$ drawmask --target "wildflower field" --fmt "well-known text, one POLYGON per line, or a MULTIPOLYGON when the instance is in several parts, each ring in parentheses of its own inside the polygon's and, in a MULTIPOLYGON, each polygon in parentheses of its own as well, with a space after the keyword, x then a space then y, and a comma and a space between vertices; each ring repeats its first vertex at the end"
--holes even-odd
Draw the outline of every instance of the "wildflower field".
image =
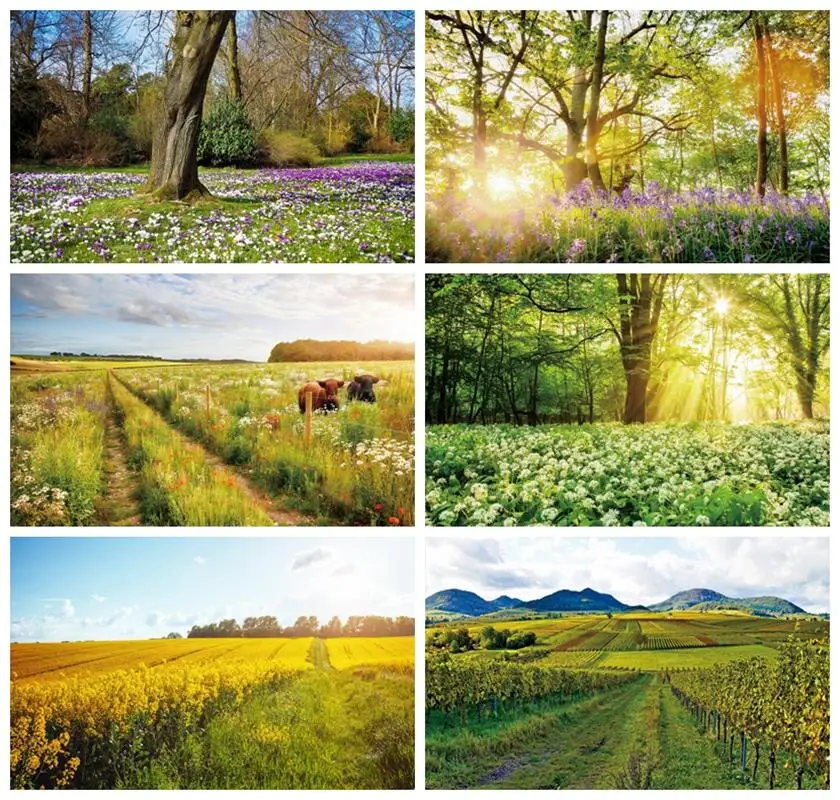
POLYGON ((361 262, 388 263, 414 262, 414 165, 397 156, 395 161, 383 160, 343 161, 309 169, 201 170, 201 179, 217 200, 192 206, 175 202, 153 203, 135 194, 147 179, 142 172, 97 170, 12 172, 11 177, 11 263, 93 262, 142 263, 361 262))
POLYGON ((813 421, 796 423, 734 424, 714 423, 650 423, 642 427, 609 424, 524 426, 492 425, 430 426, 426 433, 426 514, 430 525, 660 526, 664 525, 719 526, 744 525, 819 526, 829 525, 829 423, 813 421))
POLYGON ((649 789, 828 788, 829 739, 828 714, 829 625, 827 620, 767 618, 739 614, 687 612, 568 615, 547 619, 510 619, 487 616, 427 628, 426 671, 426 779, 428 788, 567 789, 649 789), (516 650, 484 649, 489 636, 502 629, 536 634, 535 644, 516 650), (446 648, 447 633, 457 633, 468 648, 446 648))
POLYGON ((749 192, 723 192, 707 189, 678 193, 650 184, 644 192, 627 188, 620 194, 594 191, 586 183, 564 196, 518 198, 516 203, 501 202, 490 208, 464 202, 451 208, 444 199, 431 206, 427 216, 427 260, 436 262, 661 263, 828 263, 830 212, 826 201, 818 196, 786 197, 771 194, 759 201, 749 192))
POLYGON ((379 362, 374 365, 326 363, 149 366, 120 368, 117 362, 85 371, 12 373, 12 523, 18 525, 291 525, 340 524, 401 526, 413 524, 414 484, 414 378, 412 362, 379 362), (373 369, 379 376, 376 404, 348 403, 343 392, 339 412, 314 414, 310 440, 305 438, 305 423, 297 404, 297 389, 304 383, 328 374, 349 379, 358 370, 373 369))
POLYGON ((371 643, 390 656, 367 665, 363 646, 355 660, 342 647, 339 665, 330 659, 343 640, 299 639, 218 639, 11 645, 11 784, 13 788, 406 788, 413 786, 413 637, 388 637, 371 643))

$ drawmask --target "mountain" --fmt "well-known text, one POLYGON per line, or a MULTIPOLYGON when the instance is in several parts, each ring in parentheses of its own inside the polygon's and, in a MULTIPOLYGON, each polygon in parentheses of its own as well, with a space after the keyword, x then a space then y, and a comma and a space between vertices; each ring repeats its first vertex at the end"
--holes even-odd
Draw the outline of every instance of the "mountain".
POLYGON ((520 600, 503 595, 491 601, 485 600, 473 592, 456 589, 438 591, 426 598, 425 605, 426 611, 442 611, 470 616, 479 616, 491 613, 498 610, 517 607, 523 604, 520 600))
POLYGON ((676 594, 664 601, 650 606, 650 610, 657 611, 690 610, 695 611, 711 611, 732 610, 762 616, 778 616, 807 613, 800 607, 782 598, 771 596, 765 596, 746 598, 732 598, 710 589, 691 589, 676 594))
POLYGON ((710 589, 700 588, 696 588, 679 592, 673 595, 666 600, 656 604, 650 605, 649 609, 653 611, 662 611, 685 610, 699 603, 712 602, 716 602, 729 599, 725 595, 710 589))
POLYGON ((537 600, 532 601, 522 604, 527 608, 539 611, 590 611, 609 612, 625 610, 629 607, 611 595, 597 592, 588 587, 581 591, 560 590, 537 600))

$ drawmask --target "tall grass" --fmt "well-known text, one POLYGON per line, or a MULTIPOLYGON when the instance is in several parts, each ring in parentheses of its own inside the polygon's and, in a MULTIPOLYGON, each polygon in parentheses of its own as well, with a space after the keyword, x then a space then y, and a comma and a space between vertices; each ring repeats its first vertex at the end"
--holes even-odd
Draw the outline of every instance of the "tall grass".
POLYGON ((414 385, 413 362, 382 362, 369 364, 325 363, 178 367, 161 369, 120 371, 120 379, 177 428, 232 465, 247 469, 249 477, 269 492, 282 495, 300 509, 330 523, 413 525, 414 487, 414 385), (308 381, 333 376, 349 382, 356 373, 372 372, 382 379, 376 386, 377 403, 346 402, 346 388, 340 390, 340 407, 337 413, 317 413, 313 420, 311 442, 304 440, 304 422, 296 401, 298 388, 308 381))
POLYGON ((413 788, 414 780, 414 732, 413 669, 381 669, 347 671, 313 670, 282 687, 254 693, 239 709, 213 718, 204 730, 184 737, 176 747, 124 776, 119 788, 176 789, 368 789, 413 788))
POLYGON ((271 525, 272 521, 266 513, 254 504, 254 500, 241 490, 232 477, 209 463, 200 447, 187 441, 176 432, 157 414, 136 398, 113 377, 109 375, 109 387, 119 411, 129 450, 129 463, 139 473, 141 510, 146 524, 189 526, 218 526, 271 525))
POLYGON ((107 410, 103 373, 44 375, 13 379, 11 390, 11 521, 13 525, 38 525, 77 526, 96 524, 96 501, 101 491, 104 450, 104 433, 107 410))

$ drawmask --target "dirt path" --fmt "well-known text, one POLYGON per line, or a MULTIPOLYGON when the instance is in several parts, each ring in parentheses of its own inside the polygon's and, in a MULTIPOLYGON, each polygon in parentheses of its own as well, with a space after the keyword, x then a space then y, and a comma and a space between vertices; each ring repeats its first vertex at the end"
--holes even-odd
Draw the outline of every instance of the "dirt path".
POLYGON ((138 499, 138 482, 135 474, 128 465, 126 454, 126 445, 121 428, 118 423, 118 410, 108 390, 108 407, 104 435, 104 461, 103 470, 105 481, 105 487, 98 500, 97 512, 102 525, 111 526, 138 526, 143 524, 141 511, 138 499))
POLYGON ((331 670, 332 666, 330 662, 327 647, 324 641, 319 638, 313 638, 308 655, 308 659, 315 669, 331 670))
POLYGON ((202 447, 207 463, 213 468, 223 472, 233 480, 241 492, 249 497, 279 526, 310 526, 316 524, 312 518, 292 509, 281 507, 277 500, 261 491, 250 482, 245 476, 194 440, 190 440, 202 447))
MULTIPOLYGON (((249 479, 236 469, 211 452, 200 442, 187 436, 170 423, 166 418, 150 405, 144 403, 149 410, 153 412, 171 429, 173 433, 200 448, 208 465, 213 469, 221 472, 235 484, 237 488, 268 516, 277 526, 292 527, 312 526, 316 523, 314 519, 298 511, 282 506, 278 499, 267 495, 251 483, 249 479)), ((142 398, 137 397, 128 385, 123 382, 117 375, 111 373, 114 379, 133 396, 143 403, 142 398)))

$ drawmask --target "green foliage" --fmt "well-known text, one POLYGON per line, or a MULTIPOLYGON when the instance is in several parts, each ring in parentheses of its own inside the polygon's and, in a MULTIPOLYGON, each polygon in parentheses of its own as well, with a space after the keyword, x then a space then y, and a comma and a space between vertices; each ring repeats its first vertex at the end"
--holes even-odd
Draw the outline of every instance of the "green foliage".
POLYGON ((413 141, 414 133, 414 111, 411 109, 396 109, 390 113, 388 120, 388 130, 391 137, 398 143, 403 143, 413 141))
POLYGON ((242 103, 224 99, 215 103, 209 114, 202 122, 198 140, 197 156, 199 163, 215 166, 246 166, 254 164, 257 156, 257 133, 242 103))

